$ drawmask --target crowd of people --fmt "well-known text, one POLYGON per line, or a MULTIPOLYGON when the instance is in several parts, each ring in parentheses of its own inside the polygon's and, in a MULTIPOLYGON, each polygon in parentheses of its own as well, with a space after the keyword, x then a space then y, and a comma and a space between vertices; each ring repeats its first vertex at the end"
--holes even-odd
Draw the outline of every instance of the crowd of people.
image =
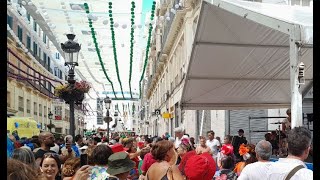
POLYGON ((241 128, 238 132, 239 136, 226 135, 221 143, 212 131, 208 131, 206 136, 201 136, 198 140, 199 144, 195 144, 195 139, 186 134, 183 128, 176 128, 174 138, 167 133, 161 137, 139 136, 113 136, 110 140, 102 134, 96 134, 85 137, 78 135, 74 137, 68 135, 63 138, 55 138, 51 132, 43 132, 29 139, 18 139, 19 137, 8 135, 7 140, 7 179, 12 180, 19 179, 24 180, 85 180, 89 179, 94 180, 185 180, 225 180, 286 179, 313 180, 313 172, 306 168, 304 161, 308 156, 312 139, 310 131, 303 127, 295 127, 287 133, 287 140, 288 156, 276 162, 269 161, 273 151, 273 145, 268 141, 262 140, 255 144, 248 143, 241 128))

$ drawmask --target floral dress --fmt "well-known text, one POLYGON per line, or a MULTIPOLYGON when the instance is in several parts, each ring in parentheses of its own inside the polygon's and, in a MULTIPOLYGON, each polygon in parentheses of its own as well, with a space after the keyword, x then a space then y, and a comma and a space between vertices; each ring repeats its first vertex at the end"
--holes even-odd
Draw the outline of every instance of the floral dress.
POLYGON ((104 180, 110 176, 107 172, 106 170, 108 169, 106 167, 94 166, 93 167, 91 171, 91 175, 89 179, 94 180, 104 180))

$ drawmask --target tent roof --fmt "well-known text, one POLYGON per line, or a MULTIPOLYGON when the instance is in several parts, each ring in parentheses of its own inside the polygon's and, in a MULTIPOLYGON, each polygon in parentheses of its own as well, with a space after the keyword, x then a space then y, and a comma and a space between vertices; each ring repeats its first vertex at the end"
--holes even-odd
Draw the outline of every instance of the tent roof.
POLYGON ((313 41, 312 31, 312 8, 306 8, 231 0, 226 1, 220 0, 215 0, 210 3, 204 1, 202 5, 195 36, 185 84, 182 95, 182 106, 186 109, 236 109, 289 107, 291 102, 290 79, 290 53, 289 38, 293 36, 303 44, 299 59, 304 63, 306 68, 305 75, 306 80, 305 85, 301 85, 302 92, 306 92, 312 87, 313 71, 312 65, 313 53, 312 45, 313 41))

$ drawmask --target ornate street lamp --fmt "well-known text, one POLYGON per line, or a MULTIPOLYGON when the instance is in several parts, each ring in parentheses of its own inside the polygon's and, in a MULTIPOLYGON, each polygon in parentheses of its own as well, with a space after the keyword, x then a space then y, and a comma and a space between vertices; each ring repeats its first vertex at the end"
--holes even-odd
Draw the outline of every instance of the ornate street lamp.
MULTIPOLYGON (((67 34, 68 42, 67 40, 64 44, 62 43, 61 42, 61 47, 64 52, 65 64, 66 67, 67 65, 69 69, 68 76, 68 82, 72 90, 73 87, 74 88, 75 81, 74 77, 75 75, 75 71, 74 73, 75 66, 78 66, 78 57, 81 47, 78 43, 73 41, 75 37, 75 35, 73 34, 67 34)), ((74 107, 75 101, 77 100, 79 100, 74 97, 71 97, 68 102, 69 102, 70 106, 70 134, 73 136, 71 137, 75 137, 75 126, 74 107)))
POLYGON ((109 109, 110 111, 111 104, 111 100, 107 95, 105 99, 104 97, 104 101, 105 105, 107 111, 106 116, 104 120, 107 124, 107 137, 109 140, 109 130, 110 132, 109 124, 112 120, 112 118, 110 116, 109 109))
POLYGON ((49 129, 51 133, 53 131, 51 130, 53 127, 52 121, 53 115, 51 111, 48 113, 48 117, 50 121, 50 122, 49 126, 47 126, 49 129))

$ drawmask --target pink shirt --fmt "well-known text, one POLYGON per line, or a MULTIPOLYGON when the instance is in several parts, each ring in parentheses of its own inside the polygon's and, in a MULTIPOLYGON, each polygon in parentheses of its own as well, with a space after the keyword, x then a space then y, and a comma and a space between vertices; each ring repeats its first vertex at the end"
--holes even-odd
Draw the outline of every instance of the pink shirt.
POLYGON ((147 172, 149 168, 150 168, 153 163, 157 162, 153 157, 151 153, 150 152, 148 153, 144 156, 143 163, 141 169, 143 172, 147 172))

